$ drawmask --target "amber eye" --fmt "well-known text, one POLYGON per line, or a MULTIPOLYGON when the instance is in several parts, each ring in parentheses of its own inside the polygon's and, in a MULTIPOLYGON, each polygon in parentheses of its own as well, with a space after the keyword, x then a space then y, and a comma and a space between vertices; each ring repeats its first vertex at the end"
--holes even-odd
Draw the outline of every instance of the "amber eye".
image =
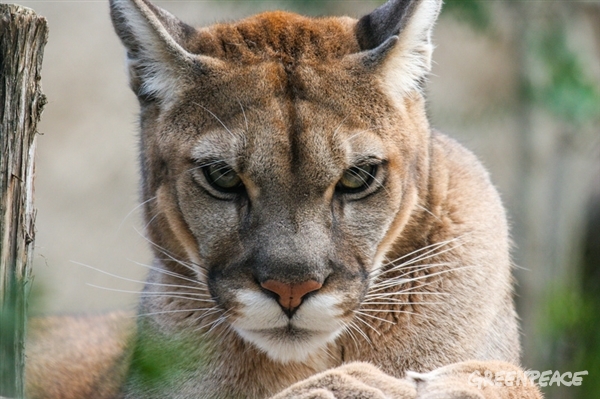
POLYGON ((205 177, 209 184, 219 191, 228 192, 236 192, 243 188, 243 184, 241 179, 239 176, 230 166, 223 162, 219 162, 205 166, 203 169, 205 177))
POLYGON ((377 165, 370 165, 366 164, 366 165, 357 166, 347 169, 343 174, 336 187, 337 190, 346 193, 350 193, 359 192, 365 190, 373 183, 377 169, 377 165))

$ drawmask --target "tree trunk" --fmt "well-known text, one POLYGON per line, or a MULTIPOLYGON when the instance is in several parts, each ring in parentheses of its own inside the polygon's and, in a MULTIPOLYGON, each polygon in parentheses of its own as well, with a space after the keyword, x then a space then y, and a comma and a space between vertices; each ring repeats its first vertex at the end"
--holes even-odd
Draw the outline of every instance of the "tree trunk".
POLYGON ((31 265, 33 250, 35 212, 33 202, 34 155, 36 139, 36 127, 46 100, 40 89, 40 78, 43 50, 47 40, 48 32, 45 19, 36 15, 32 10, 14 5, 0 4, 0 397, 11 398, 22 398, 24 382, 24 346, 27 291, 31 280, 31 265))

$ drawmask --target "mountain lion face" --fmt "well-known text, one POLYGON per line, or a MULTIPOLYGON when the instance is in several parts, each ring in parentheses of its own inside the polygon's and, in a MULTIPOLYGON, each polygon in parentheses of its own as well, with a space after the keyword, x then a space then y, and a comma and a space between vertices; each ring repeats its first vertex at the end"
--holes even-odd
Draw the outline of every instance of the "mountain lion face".
MULTIPOLYGON (((401 224, 403 211, 415 205, 415 186, 419 177, 419 158, 413 155, 429 133, 424 119, 399 110, 385 95, 385 88, 377 78, 357 69, 357 61, 342 53, 330 55, 325 63, 313 59, 259 60, 248 72, 235 71, 229 76, 215 76, 213 85, 198 84, 186 90, 176 104, 163 111, 154 129, 151 151, 160 154, 167 177, 150 190, 158 199, 155 212, 166 213, 170 228, 194 261, 201 281, 207 281, 210 292, 217 303, 230 313, 229 321, 239 334, 281 360, 301 357, 336 337, 362 301, 372 276, 379 267, 392 237, 401 224)), ((341 39, 337 36, 326 36, 317 30, 305 34, 325 47, 315 49, 326 53, 341 39)), ((291 54, 302 53, 294 42, 269 44, 286 48, 291 54)), ((251 21, 260 26, 279 16, 266 14, 251 21)), ((257 57, 250 46, 241 41, 232 45, 257 57)), ((420 107, 418 99, 404 103, 407 108, 420 107)), ((304 20, 299 20, 291 29, 300 29, 304 20)), ((236 69, 226 64, 223 69, 236 69)))
POLYGON ((440 5, 434 1, 423 1, 410 9, 397 35, 381 38, 369 36, 369 20, 344 18, 310 19, 282 12, 265 13, 234 23, 195 30, 142 0, 112 5, 116 28, 128 48, 132 86, 142 105, 142 160, 149 235, 159 253, 164 251, 191 268, 199 284, 206 284, 211 299, 237 333, 278 361, 302 360, 335 339, 353 319, 388 252, 420 200, 417 195, 427 176, 429 130, 418 82, 429 66, 429 30, 440 5), (132 14, 126 22, 120 16, 124 11, 132 14), (398 78, 398 67, 406 69, 398 78))

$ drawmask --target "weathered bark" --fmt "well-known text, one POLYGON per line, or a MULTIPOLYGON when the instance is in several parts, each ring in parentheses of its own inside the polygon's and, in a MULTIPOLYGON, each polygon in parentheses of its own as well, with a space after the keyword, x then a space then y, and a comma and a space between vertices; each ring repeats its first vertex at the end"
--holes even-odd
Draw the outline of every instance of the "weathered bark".
POLYGON ((40 89, 40 77, 43 49, 47 40, 47 27, 45 19, 36 15, 32 10, 14 5, 0 4, 0 397, 22 398, 24 382, 24 349, 26 302, 26 292, 30 283, 33 249, 35 212, 33 202, 34 157, 36 138, 36 127, 46 100, 40 89))

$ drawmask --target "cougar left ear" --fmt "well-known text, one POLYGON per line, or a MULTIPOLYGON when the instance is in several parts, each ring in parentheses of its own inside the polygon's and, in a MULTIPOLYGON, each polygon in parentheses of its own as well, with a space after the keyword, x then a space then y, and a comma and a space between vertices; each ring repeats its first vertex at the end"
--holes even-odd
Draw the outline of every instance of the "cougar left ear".
POLYGON ((161 103, 167 103, 174 97, 186 78, 198 73, 205 73, 215 67, 218 62, 213 58, 199 54, 192 54, 187 48, 188 41, 196 33, 195 29, 181 21, 166 11, 154 5, 147 0, 110 0, 111 17, 116 31, 127 50, 127 54, 131 87, 138 96, 146 100, 157 100, 161 103))
POLYGON ((357 41, 363 52, 359 54, 363 64, 370 67, 382 67, 386 82, 392 91, 400 95, 419 88, 420 84, 431 68, 431 57, 433 49, 431 42, 431 33, 442 4, 442 0, 391 0, 369 14, 361 18, 358 22, 355 29, 357 41))

